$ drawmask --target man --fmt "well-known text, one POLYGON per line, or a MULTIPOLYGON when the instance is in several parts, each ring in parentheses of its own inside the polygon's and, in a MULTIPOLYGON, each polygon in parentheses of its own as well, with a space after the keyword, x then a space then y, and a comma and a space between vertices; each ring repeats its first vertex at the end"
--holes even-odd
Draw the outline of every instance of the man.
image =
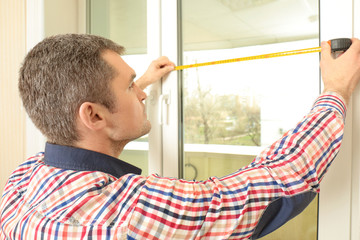
POLYGON ((255 239, 271 232, 302 211, 311 201, 319 190, 319 184, 339 149, 342 138, 346 106, 360 78, 360 41, 356 38, 347 52, 335 60, 331 57, 330 46, 322 42, 321 67, 325 90, 318 98, 309 114, 294 128, 265 150, 249 165, 232 174, 222 178, 213 177, 203 182, 192 182, 153 175, 145 177, 139 175, 141 170, 117 158, 127 143, 149 132, 151 124, 147 121, 143 101, 147 98, 142 89, 174 70, 174 64, 165 57, 160 58, 152 63, 146 73, 134 83, 135 73, 122 59, 123 48, 109 40, 97 36, 72 34, 51 37, 42 41, 29 52, 20 71, 19 90, 26 110, 32 120, 47 138, 45 152, 30 158, 15 170, 9 179, 4 191, 0 207, 0 239, 187 239, 255 239))

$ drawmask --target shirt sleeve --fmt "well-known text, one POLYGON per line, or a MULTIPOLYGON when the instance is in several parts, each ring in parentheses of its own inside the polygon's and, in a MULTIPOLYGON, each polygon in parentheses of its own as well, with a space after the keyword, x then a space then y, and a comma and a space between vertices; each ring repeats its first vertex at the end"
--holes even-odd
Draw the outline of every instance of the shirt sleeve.
POLYGON ((339 150, 343 135, 344 123, 346 109, 343 99, 338 94, 327 92, 318 97, 311 110, 294 128, 287 132, 278 140, 259 154, 250 165, 222 178, 212 177, 203 182, 189 181, 160 177, 154 174, 144 179, 140 194, 129 223, 129 237, 137 238, 156 239, 255 239, 274 230, 299 213, 309 204, 319 190, 319 184, 339 150))

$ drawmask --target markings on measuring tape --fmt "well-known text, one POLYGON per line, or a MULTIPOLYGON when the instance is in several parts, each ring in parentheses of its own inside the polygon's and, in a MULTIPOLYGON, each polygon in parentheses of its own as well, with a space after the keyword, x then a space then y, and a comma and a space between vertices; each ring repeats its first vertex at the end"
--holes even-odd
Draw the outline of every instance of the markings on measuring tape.
MULTIPOLYGON (((238 58, 223 60, 209 62, 192 64, 188 65, 178 66, 175 67, 175 70, 181 70, 189 68, 193 68, 197 67, 213 65, 220 64, 237 62, 253 60, 279 57, 295 55, 302 54, 310 53, 321 52, 321 47, 312 47, 314 48, 310 48, 288 51, 265 54, 238 58)), ((332 54, 333 53, 340 52, 344 52, 345 51, 351 46, 352 42, 353 41, 349 38, 336 38, 338 39, 333 39, 328 41, 328 42, 331 47, 332 54)))
POLYGON ((176 65, 175 70, 181 70, 191 68, 206 66, 221 64, 238 62, 245 61, 256 60, 261 59, 265 59, 279 57, 295 55, 304 54, 310 53, 321 52, 321 47, 312 47, 314 48, 310 48, 295 50, 281 52, 273 53, 258 55, 245 57, 230 59, 214 61, 208 62, 191 64, 187 65, 177 66, 176 65))

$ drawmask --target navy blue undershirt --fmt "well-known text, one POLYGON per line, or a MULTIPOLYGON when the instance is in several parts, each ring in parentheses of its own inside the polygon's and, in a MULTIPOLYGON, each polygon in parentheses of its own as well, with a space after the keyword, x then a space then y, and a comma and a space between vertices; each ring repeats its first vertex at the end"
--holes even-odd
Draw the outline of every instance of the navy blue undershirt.
POLYGON ((140 175, 142 170, 132 165, 121 160, 108 155, 93 151, 85 149, 47 143, 46 142, 45 151, 44 163, 50 166, 69 170, 84 171, 99 171, 107 173, 119 178, 124 175, 131 173, 135 174, 140 175))

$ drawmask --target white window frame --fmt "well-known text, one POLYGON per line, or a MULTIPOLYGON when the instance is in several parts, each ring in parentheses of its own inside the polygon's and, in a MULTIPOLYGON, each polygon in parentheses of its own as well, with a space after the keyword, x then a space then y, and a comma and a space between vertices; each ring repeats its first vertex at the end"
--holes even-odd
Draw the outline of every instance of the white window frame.
MULTIPOLYGON (((162 143, 161 138, 162 130, 161 125, 157 124, 159 115, 159 106, 160 104, 158 100, 162 93, 161 82, 157 82, 148 87, 148 97, 146 101, 147 111, 149 120, 152 124, 152 128, 148 138, 149 142, 148 157, 148 170, 149 174, 153 173, 157 173, 161 174, 163 172, 162 151, 162 143)), ((153 0, 147 2, 147 54, 149 57, 149 61, 156 59, 162 55, 161 44, 161 15, 161 0, 153 0)))
MULTIPOLYGON (((44 38, 44 0, 27 0, 26 3, 26 50, 27 52, 33 47, 40 41, 44 38)), ((26 157, 32 156, 38 152, 44 151, 45 143, 45 139, 41 133, 34 125, 27 114, 26 117, 26 130, 25 134, 26 138, 26 146, 25 153, 26 157)))
MULTIPOLYGON (((359 124, 353 124, 359 121, 358 115, 355 111, 359 106, 359 102, 355 103, 353 99, 358 99, 360 91, 356 91, 352 100, 348 108, 344 138, 340 152, 330 168, 321 185, 321 191, 319 199, 319 222, 318 235, 320 240, 331 239, 359 239, 359 227, 356 227, 358 220, 358 214, 355 210, 359 205, 354 201, 358 196, 359 192, 358 187, 358 181, 355 179, 359 177, 358 164, 359 154, 356 145, 359 145, 359 139, 354 133, 359 130, 359 124), (357 165, 357 169, 352 167, 357 165)), ((325 41, 333 38, 344 37, 354 37, 355 16, 360 12, 355 13, 354 9, 354 1, 350 0, 339 1, 333 0, 322 0, 320 6, 320 40, 325 41)))
MULTIPOLYGON (((360 147, 360 108, 360 86, 357 86, 353 96, 352 103, 352 122, 354 123, 351 130, 352 134, 352 167, 351 165, 352 173, 352 181, 351 216, 351 240, 360 239, 360 147)), ((353 0, 353 36, 359 38, 360 38, 360 0, 353 0)))

